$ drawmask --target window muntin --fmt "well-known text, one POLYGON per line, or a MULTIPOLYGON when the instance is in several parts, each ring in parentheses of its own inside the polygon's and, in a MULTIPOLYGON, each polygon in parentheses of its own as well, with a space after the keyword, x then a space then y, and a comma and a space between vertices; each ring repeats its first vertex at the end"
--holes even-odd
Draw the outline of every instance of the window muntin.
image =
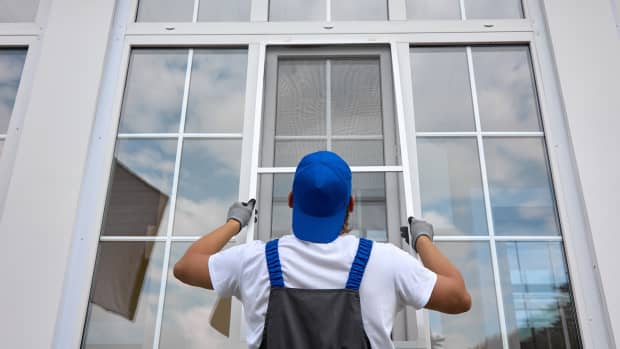
POLYGON ((0 48, 0 154, 2 154, 3 144, 8 132, 8 128, 21 78, 27 51, 27 49, 0 48))
POLYGON ((179 0, 175 1, 159 0, 139 0, 136 21, 141 22, 246 22, 250 20, 250 0, 228 0, 224 1, 216 0, 179 0))
POLYGON ((0 23, 34 22, 36 17, 37 12, 39 5, 39 0, 3 0, 0 4, 0 23))

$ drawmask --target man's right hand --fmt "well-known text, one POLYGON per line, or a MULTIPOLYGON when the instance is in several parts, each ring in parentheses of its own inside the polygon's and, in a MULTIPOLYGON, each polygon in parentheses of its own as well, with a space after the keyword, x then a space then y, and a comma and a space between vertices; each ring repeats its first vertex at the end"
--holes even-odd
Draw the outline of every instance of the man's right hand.
POLYGON ((417 242, 420 237, 424 236, 428 237, 433 242, 434 232, 433 225, 423 220, 420 220, 413 217, 409 217, 408 220, 410 226, 410 230, 412 238, 411 244, 415 251, 418 252, 417 246, 417 242))
POLYGON ((236 202, 232 204, 228 211, 227 220, 234 220, 238 222, 240 226, 239 231, 248 224, 251 218, 254 208, 256 200, 251 198, 248 202, 236 202))

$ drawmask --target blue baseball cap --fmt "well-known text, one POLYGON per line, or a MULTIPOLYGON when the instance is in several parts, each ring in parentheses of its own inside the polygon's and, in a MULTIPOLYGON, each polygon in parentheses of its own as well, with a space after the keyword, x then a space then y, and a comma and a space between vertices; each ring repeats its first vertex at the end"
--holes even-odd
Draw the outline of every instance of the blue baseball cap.
POLYGON ((327 151, 320 151, 305 155, 297 166, 293 182, 293 214, 292 223, 294 235, 301 240, 318 243, 329 243, 337 238, 343 226, 351 194, 351 172, 347 163, 335 153, 327 151))

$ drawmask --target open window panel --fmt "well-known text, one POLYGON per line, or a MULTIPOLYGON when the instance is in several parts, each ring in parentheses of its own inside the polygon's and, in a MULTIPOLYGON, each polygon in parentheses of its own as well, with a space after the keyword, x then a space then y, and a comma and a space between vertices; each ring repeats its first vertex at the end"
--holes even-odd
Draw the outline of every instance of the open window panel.
MULTIPOLYGON (((410 251, 410 247, 401 238, 400 227, 406 225, 405 200, 412 200, 403 194, 404 181, 411 180, 404 177, 400 156, 400 143, 395 115, 391 58, 388 46, 357 46, 343 47, 322 46, 318 47, 273 47, 267 49, 264 98, 259 165, 257 169, 256 183, 259 214, 258 222, 255 226, 254 237, 265 241, 292 233, 291 223, 292 211, 288 206, 288 195, 291 190, 295 166, 305 154, 320 150, 329 150, 338 153, 350 164, 353 173, 352 192, 356 199, 356 205, 348 220, 352 234, 382 242, 388 242, 410 251)), ((426 348, 428 327, 412 307, 398 313, 392 336, 398 348, 426 348)))

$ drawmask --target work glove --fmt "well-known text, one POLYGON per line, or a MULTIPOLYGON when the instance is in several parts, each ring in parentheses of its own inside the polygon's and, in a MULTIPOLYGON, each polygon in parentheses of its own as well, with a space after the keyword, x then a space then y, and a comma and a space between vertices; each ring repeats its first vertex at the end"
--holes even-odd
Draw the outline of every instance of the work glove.
POLYGON ((248 224, 251 218, 254 208, 256 200, 251 198, 248 202, 236 202, 232 204, 228 211, 227 217, 227 221, 231 219, 235 220, 235 221, 239 222, 240 226, 240 230, 248 224))
POLYGON ((412 240, 411 245, 417 253, 416 245, 417 239, 422 236, 427 236, 433 242, 434 233, 433 226, 429 223, 423 220, 420 220, 413 217, 408 218, 412 240))

